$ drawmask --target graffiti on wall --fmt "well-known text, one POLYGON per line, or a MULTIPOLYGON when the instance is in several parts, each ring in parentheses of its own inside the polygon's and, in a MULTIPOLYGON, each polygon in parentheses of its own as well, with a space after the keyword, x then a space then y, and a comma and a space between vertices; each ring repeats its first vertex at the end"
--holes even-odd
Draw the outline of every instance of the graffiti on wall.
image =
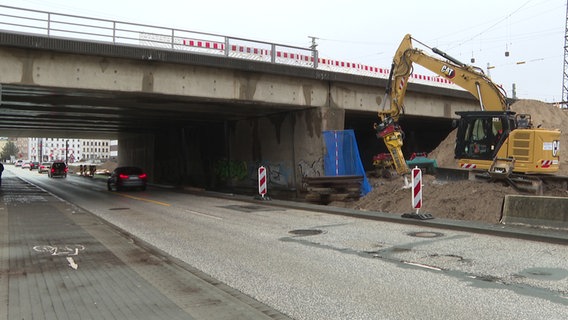
MULTIPOLYGON (((263 165, 267 171, 267 182, 268 186, 291 187, 296 179, 294 176, 295 173, 292 166, 288 164, 280 162, 263 162, 251 161, 251 162, 231 160, 222 160, 216 163, 215 172, 216 176, 220 181, 231 182, 241 184, 256 184, 258 180, 258 168, 263 165)), ((300 160, 297 167, 302 177, 309 176, 323 176, 323 158, 318 159, 310 162, 305 160, 300 160)))
POLYGON ((239 181, 243 180, 247 177, 248 173, 247 163, 245 161, 227 160, 221 160, 216 163, 215 169, 215 173, 217 178, 222 181, 227 181, 234 180, 239 181))
POLYGON ((267 165, 269 179, 269 183, 272 184, 287 187, 290 181, 291 176, 290 178, 289 170, 285 169, 287 168, 281 164, 277 164, 269 163, 267 165))

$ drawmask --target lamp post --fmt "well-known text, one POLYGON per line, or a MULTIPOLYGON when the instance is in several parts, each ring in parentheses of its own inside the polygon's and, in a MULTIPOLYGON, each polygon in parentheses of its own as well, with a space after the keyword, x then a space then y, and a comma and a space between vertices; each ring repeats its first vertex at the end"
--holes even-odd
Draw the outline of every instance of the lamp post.
POLYGON ((69 144, 69 140, 66 140, 65 143, 65 162, 67 165, 68 161, 68 154, 69 144))

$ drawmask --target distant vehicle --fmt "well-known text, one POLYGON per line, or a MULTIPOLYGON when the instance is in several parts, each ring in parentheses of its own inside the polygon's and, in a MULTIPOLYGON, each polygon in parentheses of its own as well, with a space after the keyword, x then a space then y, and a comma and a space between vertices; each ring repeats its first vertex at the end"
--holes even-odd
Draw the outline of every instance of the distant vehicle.
POLYGON ((17 160, 16 159, 15 166, 17 167, 21 167, 23 163, 23 160, 21 159, 17 160))
POLYGON ((49 171, 48 172, 48 176, 51 178, 59 177, 66 178, 67 176, 68 168, 65 162, 59 161, 57 161, 52 163, 49 171))
POLYGON ((28 160, 26 160, 22 162, 21 167, 23 169, 29 169, 30 167, 30 161, 28 160))
POLYGON ((107 180, 107 187, 108 191, 112 191, 112 187, 119 191, 125 188, 139 188, 144 191, 147 186, 147 175, 141 168, 137 167, 127 166, 119 167, 112 171, 110 176, 107 180))
POLYGON ((32 161, 31 163, 30 161, 30 168, 29 166, 30 171, 34 169, 38 169, 40 164, 40 163, 36 161, 32 161))
POLYGON ((111 171, 107 169, 96 169, 95 173, 93 174, 98 175, 105 175, 109 176, 111 175, 111 171))
POLYGON ((49 171, 51 167, 51 163, 49 162, 44 162, 40 164, 38 168, 38 173, 40 173, 49 172, 49 171))

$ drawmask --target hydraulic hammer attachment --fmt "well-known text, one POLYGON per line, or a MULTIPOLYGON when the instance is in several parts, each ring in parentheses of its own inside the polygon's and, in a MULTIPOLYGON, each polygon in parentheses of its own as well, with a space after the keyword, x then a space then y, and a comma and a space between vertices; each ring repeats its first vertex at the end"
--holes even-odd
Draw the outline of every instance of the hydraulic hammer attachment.
POLYGON ((394 122, 391 118, 387 118, 387 120, 375 126, 378 138, 382 138, 388 150, 392 157, 393 163, 397 172, 400 176, 404 176, 410 172, 403 155, 401 148, 403 144, 403 133, 399 125, 394 122))

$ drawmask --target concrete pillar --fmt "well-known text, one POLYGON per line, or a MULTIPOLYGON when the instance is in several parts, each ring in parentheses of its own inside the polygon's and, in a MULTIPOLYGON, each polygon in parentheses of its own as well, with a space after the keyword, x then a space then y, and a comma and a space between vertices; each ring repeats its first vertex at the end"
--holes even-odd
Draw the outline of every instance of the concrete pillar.
POLYGON ((118 148, 119 146, 118 157, 118 166, 136 166, 140 167, 147 172, 150 181, 154 181, 154 135, 150 134, 142 134, 140 135, 123 135, 119 136, 119 141, 118 148))
POLYGON ((311 108, 294 112, 235 122, 230 134, 229 149, 229 154, 232 165, 233 184, 239 186, 256 186, 257 180, 257 169, 261 164, 268 169, 268 193, 281 189, 286 190, 302 190, 302 176, 316 176, 323 175, 323 156, 325 149, 322 133, 325 130, 343 130, 345 114, 344 109, 316 108, 311 108))
POLYGON ((329 130, 343 130, 345 121, 345 112, 343 109, 319 108, 315 108, 296 112, 294 155, 295 153, 296 174, 297 188, 301 190, 304 189, 302 183, 302 178, 306 176, 324 176, 323 158, 325 153, 325 147, 322 132, 329 130))

